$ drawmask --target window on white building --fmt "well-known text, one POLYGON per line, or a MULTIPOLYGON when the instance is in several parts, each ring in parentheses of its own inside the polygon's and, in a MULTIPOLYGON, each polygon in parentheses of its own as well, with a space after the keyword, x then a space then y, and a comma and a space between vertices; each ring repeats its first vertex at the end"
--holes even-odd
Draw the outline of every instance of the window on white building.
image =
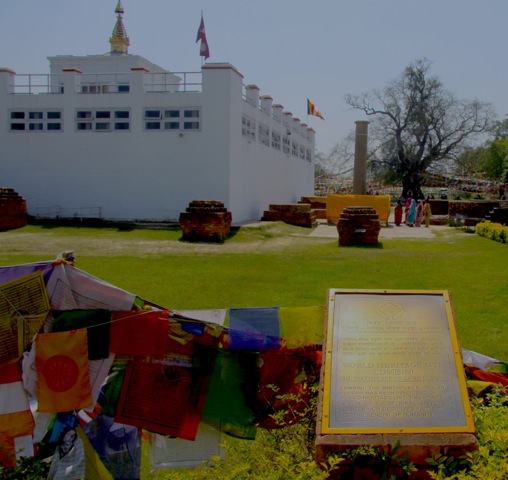
POLYGON ((144 118, 147 119, 155 119, 153 118, 160 119, 161 117, 161 111, 159 110, 145 110, 144 114, 144 118))
POLYGON ((92 119, 92 111, 77 111, 76 114, 76 118, 79 119, 92 119))
POLYGON ((125 131, 130 129, 130 110, 113 110, 96 109, 92 110, 76 110, 76 131, 83 131, 108 132, 111 131, 125 131), (122 121, 114 121, 116 120, 124 120, 122 121))
POLYGON ((199 110, 184 110, 184 117, 187 118, 199 118, 199 110))
POLYGON ((281 136, 280 132, 277 132, 272 130, 271 140, 271 144, 272 148, 273 148, 280 151, 281 149, 281 136))
POLYGON ((248 140, 255 141, 256 139, 256 121, 252 118, 246 115, 242 115, 242 135, 248 139, 248 140))
POLYGON ((200 130, 201 126, 200 118, 201 114, 200 109, 180 108, 170 108, 162 110, 146 109, 144 111, 144 126, 145 130, 175 131, 179 131, 183 130, 188 131, 196 131, 200 130), (154 121, 155 119, 166 120, 164 121, 154 121))
POLYGON ((298 157, 298 146, 297 142, 293 141, 291 143, 291 154, 294 156, 298 157))
POLYGON ((258 139, 259 143, 264 144, 262 145, 270 146, 270 132, 269 127, 259 122, 258 127, 258 139))
POLYGON ((288 136, 284 135, 283 138, 283 153, 284 153, 289 155, 290 151, 291 142, 288 136))
POLYGON ((35 110, 19 111, 9 111, 10 127, 9 125, 10 131, 17 131, 36 132, 62 130, 62 125, 60 121, 62 117, 62 111, 56 111, 35 110))

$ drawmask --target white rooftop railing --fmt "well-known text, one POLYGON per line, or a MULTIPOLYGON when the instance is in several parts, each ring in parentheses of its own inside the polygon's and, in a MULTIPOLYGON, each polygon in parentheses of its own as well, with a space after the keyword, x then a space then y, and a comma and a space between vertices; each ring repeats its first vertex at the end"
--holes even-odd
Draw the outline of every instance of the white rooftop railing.
POLYGON ((62 86, 63 88, 63 75, 39 74, 16 74, 12 93, 17 94, 55 94, 63 93, 62 86))
MULTIPOLYGON (((169 72, 167 73, 144 73, 143 83, 144 93, 162 93, 166 92, 191 93, 202 92, 202 72, 169 72)), ((100 73, 94 74, 84 73, 79 75, 78 92, 89 94, 114 93, 129 93, 133 77, 133 73, 100 73)), ((15 74, 11 94, 64 94, 64 74, 15 74)))

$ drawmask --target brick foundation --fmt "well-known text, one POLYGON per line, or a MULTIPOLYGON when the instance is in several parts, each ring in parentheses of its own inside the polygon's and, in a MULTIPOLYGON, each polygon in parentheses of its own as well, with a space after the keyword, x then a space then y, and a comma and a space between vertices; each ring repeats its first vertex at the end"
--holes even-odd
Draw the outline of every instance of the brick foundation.
POLYGON ((232 218, 231 213, 227 211, 222 202, 210 200, 198 200, 190 202, 185 212, 180 213, 179 221, 182 232, 182 240, 200 242, 222 242, 230 235, 232 218))
POLYGON ((27 224, 27 212, 26 201, 11 188, 0 188, 0 231, 3 231, 20 228, 27 224))
POLYGON ((374 246, 378 246, 378 238, 381 227, 379 216, 373 207, 355 206, 350 207, 345 207, 340 215, 337 226, 339 237, 339 246, 365 245, 374 246))
POLYGON ((313 228, 315 228, 318 224, 315 212, 311 208, 311 204, 277 204, 279 205, 269 204, 269 210, 264 212, 262 219, 264 221, 281 221, 292 225, 313 228))

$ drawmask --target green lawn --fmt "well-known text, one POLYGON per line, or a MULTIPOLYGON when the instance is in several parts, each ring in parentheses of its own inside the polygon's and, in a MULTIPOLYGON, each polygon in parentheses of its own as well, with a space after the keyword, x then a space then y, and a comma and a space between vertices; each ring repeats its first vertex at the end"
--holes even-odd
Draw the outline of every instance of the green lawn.
POLYGON ((450 290, 452 297, 462 347, 508 361, 506 326, 508 318, 508 246, 451 228, 432 239, 412 239, 383 240, 379 247, 338 247, 336 239, 307 237, 310 230, 276 223, 255 227, 244 227, 234 231, 234 235, 222 245, 192 244, 180 241, 180 230, 136 230, 124 232, 111 229, 26 227, 18 230, 0 233, 0 264, 6 265, 51 259, 63 249, 75 250, 77 267, 144 298, 171 309, 196 309, 249 307, 325 305, 328 288, 450 290))

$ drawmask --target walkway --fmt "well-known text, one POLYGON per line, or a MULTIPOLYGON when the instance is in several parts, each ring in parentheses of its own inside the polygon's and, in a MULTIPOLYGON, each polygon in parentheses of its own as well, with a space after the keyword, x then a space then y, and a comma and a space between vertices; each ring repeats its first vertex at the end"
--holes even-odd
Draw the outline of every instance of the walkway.
MULTIPOLYGON (((420 227, 410 227, 403 225, 397 227, 392 222, 387 226, 382 226, 379 235, 378 239, 403 238, 433 238, 437 230, 448 229, 451 227, 445 226, 437 226, 431 225, 428 229, 424 226, 420 227)), ((329 225, 326 223, 321 223, 308 235, 312 237, 321 237, 334 238, 338 239, 338 233, 336 225, 329 225)))

